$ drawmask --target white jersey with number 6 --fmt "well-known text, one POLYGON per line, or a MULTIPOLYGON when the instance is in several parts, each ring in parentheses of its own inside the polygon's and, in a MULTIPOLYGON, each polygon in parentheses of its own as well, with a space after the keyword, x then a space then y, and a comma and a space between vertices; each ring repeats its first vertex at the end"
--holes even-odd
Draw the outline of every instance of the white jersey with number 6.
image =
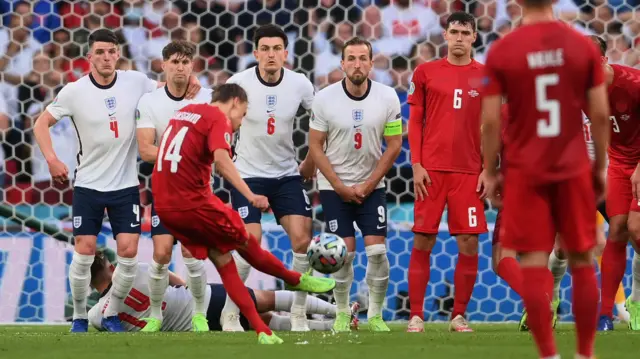
POLYGON ((199 103, 210 103, 212 90, 202 88, 194 98, 190 100, 183 98, 178 98, 170 94, 166 85, 162 88, 159 88, 142 96, 139 101, 136 113, 137 124, 137 128, 151 128, 156 130, 156 144, 158 144, 170 120, 177 111, 190 104, 199 103))
MULTIPOLYGON (((325 147, 325 153, 338 177, 347 186, 363 183, 371 175, 382 155, 382 141, 386 125, 396 121, 402 121, 398 96, 393 88, 370 80, 367 92, 360 98, 355 97, 347 92, 345 80, 329 86, 318 92, 313 103, 313 115, 310 128, 319 131, 328 133, 325 147)), ((318 173, 318 190, 329 190, 333 189, 322 173, 318 173)), ((383 188, 385 184, 383 178, 376 188, 383 188)))
MULTIPOLYGON (((138 268, 133 287, 128 296, 124 302, 125 311, 118 314, 126 331, 138 331, 147 323, 141 320, 150 316, 149 281, 148 269, 149 265, 145 263, 140 263, 138 268)), ((190 331, 192 327, 193 302, 191 292, 185 287, 178 287, 168 286, 165 292, 162 305, 163 319, 161 331, 190 331)), ((92 326, 98 330, 102 330, 101 321, 103 317, 103 312, 107 305, 110 297, 111 286, 107 293, 103 293, 97 304, 91 308, 88 314, 89 321, 92 326)), ((205 298, 205 303, 209 303, 211 295, 211 290, 208 285, 205 298)))
POLYGON ((239 130, 239 137, 236 146, 236 167, 243 178, 257 177, 264 178, 279 178, 299 174, 294 145, 292 136, 295 117, 301 105, 306 111, 311 108, 314 95, 314 88, 308 78, 301 74, 283 68, 279 82, 271 84, 266 82, 260 77, 257 65, 233 76, 226 82, 238 84, 248 93, 248 107, 247 114, 239 130))
POLYGON ((90 74, 76 81, 65 85, 53 102, 47 106, 47 111, 58 121, 66 116, 71 118, 77 132, 79 147, 77 159, 78 163, 74 186, 81 187, 103 192, 112 191, 138 186, 135 110, 142 95, 157 88, 157 82, 149 79, 145 74, 135 71, 117 71, 112 83, 105 86, 98 84, 90 74))

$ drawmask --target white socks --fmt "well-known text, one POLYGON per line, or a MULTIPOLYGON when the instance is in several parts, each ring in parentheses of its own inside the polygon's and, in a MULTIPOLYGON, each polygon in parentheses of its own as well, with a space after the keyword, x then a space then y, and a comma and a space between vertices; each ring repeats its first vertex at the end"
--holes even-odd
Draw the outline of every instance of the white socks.
POLYGON ((632 264, 632 284, 631 301, 640 301, 640 256, 638 253, 634 253, 632 264))
MULTIPOLYGON (((305 294, 306 296, 306 302, 305 313, 312 314, 335 315, 336 311, 336 306, 314 296, 305 294)), ((275 291, 275 302, 274 311, 278 312, 282 311, 286 312, 291 308, 291 304, 295 302, 295 298, 298 292, 284 291, 275 291)))
POLYGON ((365 249, 368 261, 365 278, 369 289, 369 304, 367 317, 371 318, 375 316, 382 315, 382 308, 384 304, 388 287, 390 268, 385 244, 368 245, 365 249))
POLYGON ((355 252, 349 252, 345 260, 343 267, 332 275, 336 282, 336 285, 333 291, 334 298, 336 303, 338 313, 343 313, 350 314, 349 302, 350 292, 354 276, 353 263, 355 252))
POLYGON ((87 319, 87 297, 89 294, 89 288, 91 277, 90 269, 94 259, 94 255, 83 255, 74 251, 69 269, 69 279, 72 297, 73 299, 73 319, 87 319))
POLYGON ((206 316, 208 305, 209 304, 205 302, 207 281, 204 261, 193 258, 183 258, 188 272, 188 286, 193 296, 194 302, 194 308, 195 314, 201 314, 206 316))
POLYGON ((132 289, 137 271, 138 263, 137 256, 132 258, 126 258, 117 256, 117 264, 116 269, 113 274, 111 295, 109 304, 104 313, 104 317, 109 317, 117 315, 121 310, 124 300, 132 289))
MULTIPOLYGON (((290 313, 302 316, 306 316, 307 292, 296 292, 294 295, 294 299, 292 304, 290 308, 290 313)), ((310 264, 305 253, 293 253, 293 263, 292 267, 293 271, 300 273, 306 273, 310 266, 310 264)))
POLYGON ((548 265, 549 270, 551 271, 554 279, 554 295, 553 300, 557 300, 559 297, 560 285, 563 278, 566 273, 567 269, 568 261, 567 259, 559 259, 556 255, 554 249, 550 255, 548 265))
MULTIPOLYGON (((233 256, 239 275, 243 282, 246 281, 250 273, 251 267, 238 253, 234 251, 233 256)), ((234 313, 238 314, 240 311, 238 307, 231 299, 227 294, 225 304, 222 310, 222 313, 234 313)))
MULTIPOLYGON (((284 316, 276 314, 272 314, 272 317, 269 323, 269 328, 273 330, 280 331, 291 331, 291 321, 289 316, 284 316)), ((310 330, 319 331, 327 331, 332 329, 333 325, 333 320, 308 320, 308 323, 310 330)))
POLYGON ((168 264, 159 264, 153 259, 148 269, 149 279, 149 284, 148 282, 150 297, 150 317, 160 320, 163 320, 162 308, 162 304, 165 292, 169 284, 168 264))

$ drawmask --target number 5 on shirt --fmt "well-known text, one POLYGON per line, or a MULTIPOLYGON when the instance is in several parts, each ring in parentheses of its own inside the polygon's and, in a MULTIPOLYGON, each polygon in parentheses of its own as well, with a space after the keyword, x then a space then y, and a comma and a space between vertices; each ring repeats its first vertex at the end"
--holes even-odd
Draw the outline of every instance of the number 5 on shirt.
POLYGON ((535 77, 536 107, 539 112, 547 112, 549 117, 548 121, 544 119, 539 119, 537 125, 537 135, 542 138, 557 137, 560 133, 560 103, 556 100, 549 99, 547 91, 548 87, 551 86, 558 85, 559 81, 559 75, 554 73, 552 74, 539 75, 535 77))

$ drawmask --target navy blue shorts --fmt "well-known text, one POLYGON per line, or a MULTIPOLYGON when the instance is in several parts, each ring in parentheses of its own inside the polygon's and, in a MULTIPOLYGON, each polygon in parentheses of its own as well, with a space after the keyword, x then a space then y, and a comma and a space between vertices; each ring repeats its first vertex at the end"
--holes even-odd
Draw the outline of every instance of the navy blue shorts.
POLYGON ((136 186, 120 190, 104 192, 94 190, 80 187, 74 187, 73 192, 72 210, 73 218, 73 236, 90 235, 97 236, 101 230, 105 211, 106 209, 114 238, 121 233, 126 233, 141 234, 141 228, 140 216, 141 218, 139 188, 136 186))
MULTIPOLYGON (((267 178, 248 178, 244 179, 247 184, 253 193, 267 197, 277 221, 281 218, 288 215, 299 215, 307 217, 312 217, 312 208, 311 203, 303 186, 301 176, 289 176, 277 179, 267 178)), ((231 189, 231 198, 233 209, 239 213, 244 223, 260 223, 262 214, 260 210, 252 206, 247 199, 234 188, 231 189)))
POLYGON ((355 221, 363 236, 387 236, 387 217, 386 192, 384 188, 380 188, 373 191, 365 200, 361 205, 344 202, 338 194, 332 190, 321 190, 320 195, 326 226, 325 230, 344 238, 351 237, 355 237, 355 229, 353 224, 355 221))
MULTIPOLYGON (((222 284, 209 284, 211 292, 210 302, 207 311, 207 318, 210 331, 223 331, 220 323, 221 315, 226 299, 227 293, 222 284)), ((240 318, 240 323, 245 330, 250 330, 251 328, 247 319, 241 313, 240 318)), ((257 302, 253 289, 247 288, 255 306, 257 302)))
MULTIPOLYGON (((151 208, 151 234, 152 236, 161 235, 171 235, 171 234, 167 228, 161 222, 159 217, 155 211, 155 207, 152 203, 151 208)), ((178 242, 176 241, 175 240, 174 244, 178 242)))

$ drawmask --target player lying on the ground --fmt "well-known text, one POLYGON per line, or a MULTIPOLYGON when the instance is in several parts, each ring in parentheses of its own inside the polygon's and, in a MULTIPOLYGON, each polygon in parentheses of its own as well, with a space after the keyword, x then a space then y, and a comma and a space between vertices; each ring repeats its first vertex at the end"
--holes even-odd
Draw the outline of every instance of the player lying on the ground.
MULTIPOLYGON (((183 279, 173 273, 169 272, 169 285, 166 289, 161 304, 164 318, 160 331, 192 331, 192 322, 191 318, 194 310, 194 304, 191 291, 185 287, 186 283, 183 279)), ((150 315, 149 264, 140 263, 133 287, 125 301, 125 306, 119 316, 126 331, 139 331, 146 326, 150 315)), ((284 316, 273 312, 283 312, 289 310, 294 297, 294 292, 286 291, 269 291, 248 289, 256 307, 262 318, 274 330, 291 330, 290 316, 284 316)), ((89 319, 92 326, 99 330, 103 330, 101 318, 112 288, 112 279, 113 269, 109 261, 102 253, 97 253, 91 268, 92 278, 90 286, 102 294, 96 305, 89 310, 89 319)), ((209 284, 205 289, 205 301, 209 330, 216 331, 222 330, 221 323, 221 315, 226 296, 226 292, 222 284, 209 284)), ((313 296, 308 296, 306 303, 306 311, 310 314, 320 314, 331 318, 336 315, 336 306, 313 296)), ((333 324, 333 320, 310 320, 309 325, 311 330, 330 330, 333 324)), ((247 319, 241 316, 240 323, 247 331, 250 327, 247 319)))
MULTIPOLYGON (((157 158, 159 141, 171 118, 176 111, 185 106, 192 103, 208 103, 211 98, 211 89, 201 89, 193 99, 186 99, 187 82, 192 74, 193 64, 193 57, 197 51, 195 45, 183 40, 175 40, 162 49, 163 62, 162 67, 167 80, 166 85, 142 96, 138 104, 136 114, 136 134, 140 156, 145 161, 149 163, 155 163, 157 158)), ((161 305, 164 292, 168 284, 168 267, 171 259, 173 247, 177 242, 158 218, 153 202, 151 208, 151 232, 153 243, 153 259, 149 266, 150 304, 150 320, 143 330, 151 332, 160 330, 163 319, 161 305)), ((192 292, 195 305, 193 320, 193 331, 206 331, 208 327, 206 320, 206 314, 207 304, 204 297, 204 293, 207 282, 204 262, 196 259, 181 245, 183 258, 189 277, 189 288, 192 292)))
POLYGON ((231 251, 235 250, 241 256, 255 269, 284 280, 292 290, 319 293, 330 291, 335 287, 335 280, 302 274, 289 270, 271 253, 262 249, 257 239, 247 231, 239 214, 228 207, 211 191, 210 180, 213 162, 218 173, 248 199, 254 207, 266 210, 269 206, 267 198, 253 193, 236 169, 231 157, 231 140, 233 132, 240 127, 248 107, 248 95, 238 84, 223 84, 214 89, 210 104, 198 104, 188 105, 175 113, 162 137, 158 156, 152 177, 152 190, 158 216, 170 232, 198 259, 209 258, 216 267, 229 296, 247 318, 258 334, 259 344, 279 344, 284 342, 273 333, 260 317, 243 282, 238 273, 231 251))

